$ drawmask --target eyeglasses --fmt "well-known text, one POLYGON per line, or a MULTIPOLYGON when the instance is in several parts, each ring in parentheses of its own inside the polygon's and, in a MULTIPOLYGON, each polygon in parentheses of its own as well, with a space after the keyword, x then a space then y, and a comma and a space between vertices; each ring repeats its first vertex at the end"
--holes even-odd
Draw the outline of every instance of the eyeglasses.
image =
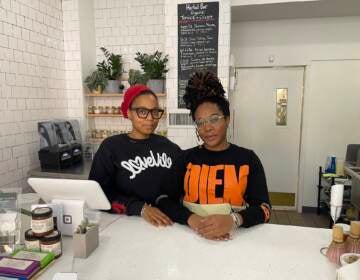
POLYGON ((132 108, 129 110, 134 111, 135 111, 138 117, 142 119, 146 119, 148 116, 150 112, 152 117, 154 119, 160 119, 162 116, 165 110, 157 108, 153 109, 141 108, 132 108))
POLYGON ((202 129, 204 128, 206 124, 216 125, 219 121, 221 119, 225 118, 225 116, 223 115, 213 115, 205 119, 203 119, 195 120, 195 124, 197 128, 198 129, 202 129))

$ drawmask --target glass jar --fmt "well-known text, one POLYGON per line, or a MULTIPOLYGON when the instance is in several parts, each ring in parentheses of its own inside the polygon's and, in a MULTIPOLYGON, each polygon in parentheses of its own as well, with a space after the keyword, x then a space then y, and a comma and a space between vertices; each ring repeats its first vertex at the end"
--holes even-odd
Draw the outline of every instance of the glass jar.
POLYGON ((42 237, 52 233, 54 230, 54 221, 52 216, 53 210, 49 207, 39 207, 34 209, 31 213, 32 213, 31 225, 32 231, 34 236, 38 237, 42 237))
POLYGON ((96 130, 96 137, 94 138, 99 139, 103 138, 102 137, 102 133, 101 130, 96 130))
POLYGON ((107 130, 102 130, 101 137, 103 139, 107 138, 108 134, 107 136, 107 130))
POLYGON ((34 235, 32 229, 28 229, 25 233, 25 248, 29 250, 34 250, 39 251, 40 249, 40 242, 39 238, 34 235))
POLYGON ((100 114, 101 112, 100 107, 92 106, 94 107, 93 111, 94 109, 94 114, 100 114))
POLYGON ((61 235, 60 231, 56 230, 50 234, 45 236, 40 239, 40 250, 44 252, 53 252, 56 258, 60 257, 62 254, 62 242, 61 235))
POLYGON ((88 114, 94 114, 93 106, 88 106, 88 114))
POLYGON ((111 107, 110 106, 106 106, 105 109, 106 113, 109 114, 113 114, 113 111, 111 107))

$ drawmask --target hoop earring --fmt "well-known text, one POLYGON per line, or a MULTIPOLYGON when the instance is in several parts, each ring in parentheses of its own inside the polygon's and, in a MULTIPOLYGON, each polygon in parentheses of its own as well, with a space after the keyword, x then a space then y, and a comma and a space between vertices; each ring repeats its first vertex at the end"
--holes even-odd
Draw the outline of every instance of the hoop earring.
POLYGON ((198 131, 195 127, 195 132, 197 139, 197 144, 200 148, 201 146, 202 148, 201 139, 199 135, 198 131))

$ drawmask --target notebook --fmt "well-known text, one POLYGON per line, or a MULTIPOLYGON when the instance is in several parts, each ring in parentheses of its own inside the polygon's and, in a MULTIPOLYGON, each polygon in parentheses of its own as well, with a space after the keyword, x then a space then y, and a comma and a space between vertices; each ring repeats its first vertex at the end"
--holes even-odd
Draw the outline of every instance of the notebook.
POLYGON ((44 252, 29 250, 22 249, 17 251, 11 256, 14 258, 30 260, 35 260, 40 262, 40 265, 41 269, 47 266, 50 262, 54 260, 55 257, 54 253, 50 252, 44 252))
POLYGON ((35 260, 29 260, 7 257, 0 257, 0 276, 13 277, 17 277, 21 279, 21 280, 25 280, 29 279, 36 273, 40 270, 40 262, 35 260))

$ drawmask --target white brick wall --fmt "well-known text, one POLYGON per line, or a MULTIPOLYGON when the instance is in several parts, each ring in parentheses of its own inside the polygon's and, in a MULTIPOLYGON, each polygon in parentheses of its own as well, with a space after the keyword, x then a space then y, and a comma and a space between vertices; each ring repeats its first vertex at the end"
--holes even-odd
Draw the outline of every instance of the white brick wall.
MULTIPOLYGON (((139 63, 134 60, 135 55, 138 51, 143 52, 152 53, 158 50, 163 52, 165 44, 164 23, 164 0, 151 0, 143 1, 137 0, 133 1, 121 0, 104 1, 102 0, 94 0, 96 46, 97 62, 104 59, 100 47, 105 47, 112 52, 121 54, 124 62, 123 68, 127 73, 131 68, 136 69, 140 69, 139 63)), ((128 130, 132 127, 128 120, 119 118, 100 118, 88 122, 90 127, 100 129, 128 130)), ((97 99, 92 101, 89 99, 91 105, 109 105, 120 106, 122 98, 113 98, 113 100, 107 98, 101 100, 97 99)), ((166 120, 164 119, 159 124, 158 130, 162 130, 166 129, 166 120)), ((167 106, 163 96, 161 97, 159 102, 167 106)))
POLYGON ((56 118, 62 118, 67 116, 67 99, 65 93, 65 74, 63 37, 61 0, 33 0, 29 1, 21 0, 0 0, 0 7, 0 188, 15 187, 26 187, 25 181, 28 170, 39 165, 37 153, 39 142, 37 132, 37 122, 45 119, 56 118))
POLYGON ((145 52, 154 52, 155 50, 164 51, 164 44, 165 40, 164 33, 164 0, 130 1, 124 0, 113 0, 109 1, 95 0, 95 17, 96 39, 97 52, 98 60, 102 60, 102 53, 98 48, 104 46, 115 53, 119 53, 123 55, 124 65, 126 72, 131 68, 139 69, 139 64, 134 59, 136 51, 145 52))
POLYGON ((81 61, 80 38, 80 30, 79 7, 78 0, 62 0, 63 20, 64 41, 65 61, 66 94, 68 102, 68 117, 74 119, 78 119, 83 127, 84 115, 84 97, 82 83, 81 61))

